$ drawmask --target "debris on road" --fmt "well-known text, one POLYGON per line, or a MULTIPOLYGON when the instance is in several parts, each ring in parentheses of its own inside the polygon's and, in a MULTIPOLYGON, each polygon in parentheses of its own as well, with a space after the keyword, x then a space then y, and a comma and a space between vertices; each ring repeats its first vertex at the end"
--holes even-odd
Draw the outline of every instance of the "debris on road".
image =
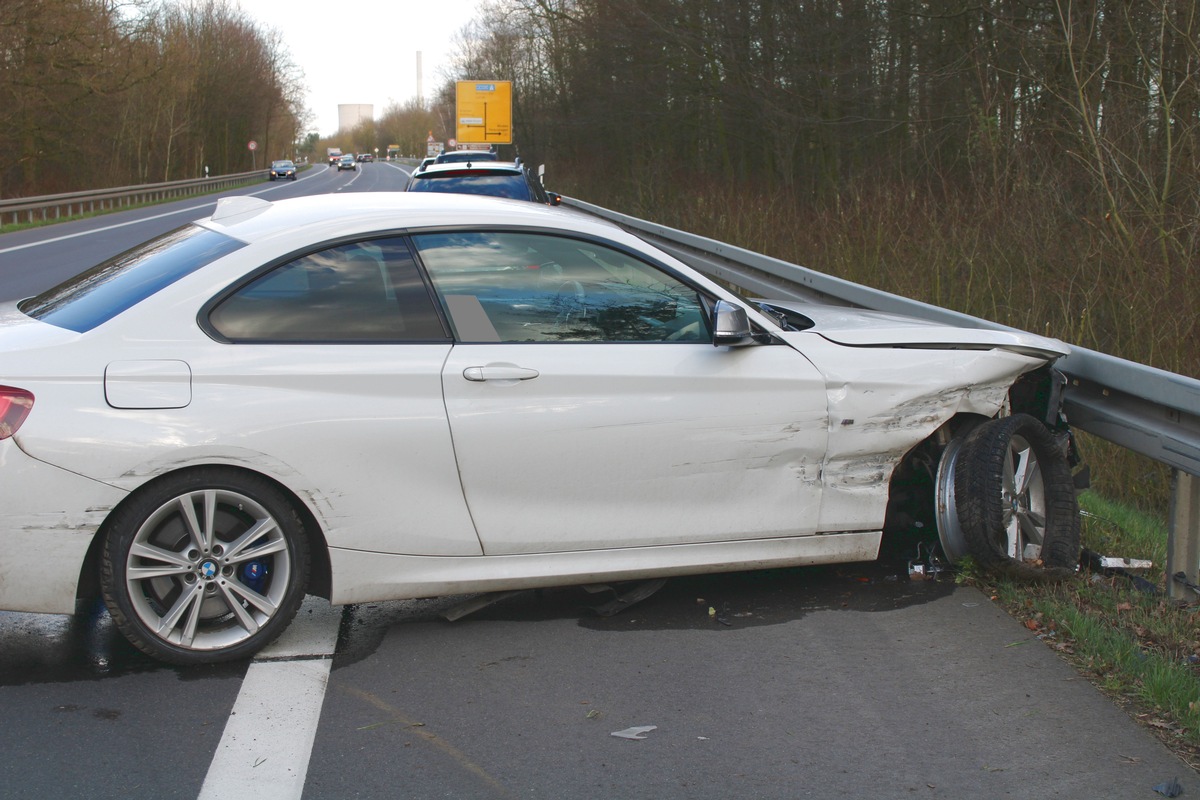
POLYGON ((635 726, 620 731, 612 732, 611 736, 619 738, 641 740, 647 738, 646 734, 657 729, 656 725, 649 725, 647 726, 635 726))
POLYGON ((621 592, 613 586, 606 584, 594 584, 584 585, 583 589, 589 593, 594 594, 608 592, 612 594, 614 598, 607 602, 590 608, 597 614, 606 617, 616 614, 632 605, 649 597, 655 593, 665 585, 666 578, 638 582, 631 588, 621 592))
POLYGON ((515 590, 490 593, 471 598, 443 612, 441 616, 448 621, 454 621, 501 601, 511 597, 531 592, 533 590, 515 590))
POLYGON ((1155 792, 1165 797, 1174 798, 1183 794, 1183 788, 1177 777, 1153 787, 1155 792))

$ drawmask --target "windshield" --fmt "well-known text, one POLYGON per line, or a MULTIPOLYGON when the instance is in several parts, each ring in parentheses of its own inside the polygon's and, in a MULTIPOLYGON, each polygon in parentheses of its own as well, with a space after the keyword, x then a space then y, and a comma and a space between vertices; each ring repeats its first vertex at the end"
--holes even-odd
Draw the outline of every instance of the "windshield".
POLYGON ((179 279, 244 246, 241 242, 226 235, 189 224, 116 256, 36 296, 20 302, 18 308, 30 317, 77 332, 87 331, 105 322, 179 279))

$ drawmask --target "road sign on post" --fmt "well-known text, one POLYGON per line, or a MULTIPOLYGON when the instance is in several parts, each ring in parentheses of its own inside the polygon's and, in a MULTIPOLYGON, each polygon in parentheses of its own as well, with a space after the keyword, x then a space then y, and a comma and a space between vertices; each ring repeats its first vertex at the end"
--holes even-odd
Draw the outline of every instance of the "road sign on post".
POLYGON ((457 81, 456 86, 456 137, 459 142, 474 144, 512 144, 511 117, 511 81, 457 81))

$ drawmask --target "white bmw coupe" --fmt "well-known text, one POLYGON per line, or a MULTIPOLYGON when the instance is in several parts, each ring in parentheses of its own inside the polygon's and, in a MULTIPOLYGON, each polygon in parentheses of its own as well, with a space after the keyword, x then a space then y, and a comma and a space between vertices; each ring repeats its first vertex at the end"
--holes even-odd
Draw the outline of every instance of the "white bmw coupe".
POLYGON ((1023 333, 958 328, 832 306, 745 300, 614 225, 557 208, 465 195, 359 193, 272 201, 224 198, 213 215, 132 249, 36 297, 0 306, 0 609, 72 614, 77 599, 102 595, 119 629, 141 650, 166 662, 195 663, 245 658, 280 634, 307 592, 345 603, 875 559, 885 530, 926 518, 951 561, 968 554, 987 567, 1033 569, 1074 566, 1080 546, 1069 433, 1059 413, 1062 377, 1050 365, 1068 350, 1061 342, 1023 333))

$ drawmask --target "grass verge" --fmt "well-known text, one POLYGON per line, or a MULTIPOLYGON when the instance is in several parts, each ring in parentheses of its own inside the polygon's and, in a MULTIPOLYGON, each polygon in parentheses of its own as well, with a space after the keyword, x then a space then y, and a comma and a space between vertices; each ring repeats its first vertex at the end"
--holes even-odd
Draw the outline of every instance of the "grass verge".
POLYGON ((1082 571, 1077 578, 1060 584, 1030 585, 984 576, 969 568, 961 572, 961 579, 974 583, 1077 669, 1195 769, 1200 769, 1200 608, 1195 601, 1180 604, 1165 595, 1166 528, 1163 522, 1087 491, 1081 497, 1084 548, 1103 554, 1153 560, 1154 566, 1137 580, 1121 575, 1082 571))

